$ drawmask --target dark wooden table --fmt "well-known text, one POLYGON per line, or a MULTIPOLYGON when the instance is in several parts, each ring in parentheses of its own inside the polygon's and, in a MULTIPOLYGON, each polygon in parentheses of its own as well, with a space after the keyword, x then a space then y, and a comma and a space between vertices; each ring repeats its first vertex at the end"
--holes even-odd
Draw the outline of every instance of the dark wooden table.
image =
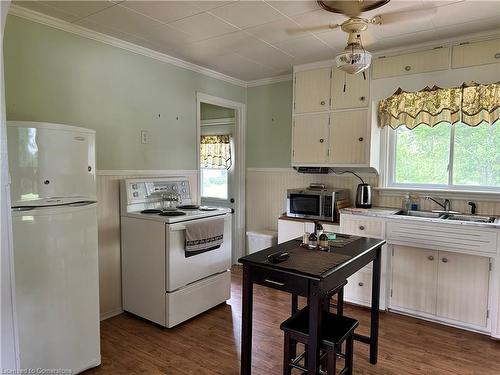
MULTIPOLYGON (((377 360, 381 261, 381 249, 386 241, 372 238, 361 237, 341 248, 331 248, 331 252, 348 255, 349 259, 328 270, 318 274, 301 272, 270 263, 267 259, 268 255, 294 249, 300 244, 300 240, 292 240, 238 259, 243 265, 242 304, 241 359, 241 375, 251 375, 252 337, 253 283, 292 293, 292 312, 296 309, 297 295, 307 298, 310 310, 309 325, 310 342, 307 348, 307 366, 309 374, 318 374, 319 359, 320 334, 322 326, 322 310, 326 299, 330 297, 330 292, 343 283, 346 279, 371 262, 373 262, 370 336, 355 334, 355 339, 370 345, 370 363, 376 364, 377 360)), ((312 258, 317 250, 309 250, 312 258)))

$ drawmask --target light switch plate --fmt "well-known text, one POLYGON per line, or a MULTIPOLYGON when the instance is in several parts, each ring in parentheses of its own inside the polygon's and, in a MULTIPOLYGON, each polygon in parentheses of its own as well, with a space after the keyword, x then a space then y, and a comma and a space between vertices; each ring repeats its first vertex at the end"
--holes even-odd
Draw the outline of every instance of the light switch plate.
POLYGON ((149 132, 145 130, 142 130, 141 133, 141 143, 144 144, 148 144, 149 142, 149 132))

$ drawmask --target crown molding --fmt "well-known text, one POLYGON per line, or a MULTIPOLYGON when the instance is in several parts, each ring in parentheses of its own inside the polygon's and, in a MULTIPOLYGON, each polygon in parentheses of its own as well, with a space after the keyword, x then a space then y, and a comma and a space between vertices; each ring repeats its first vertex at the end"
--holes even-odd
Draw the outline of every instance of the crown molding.
POLYGON ((218 72, 202 66, 191 63, 175 57, 140 46, 117 38, 94 31, 81 26, 40 13, 20 6, 11 3, 8 14, 16 16, 70 33, 100 42, 154 59, 179 67, 195 72, 242 87, 247 87, 247 82, 218 72))
POLYGON ((294 78, 292 74, 286 74, 288 75, 283 75, 279 76, 260 79, 251 81, 247 81, 247 87, 253 87, 267 85, 280 82, 290 81, 294 78))

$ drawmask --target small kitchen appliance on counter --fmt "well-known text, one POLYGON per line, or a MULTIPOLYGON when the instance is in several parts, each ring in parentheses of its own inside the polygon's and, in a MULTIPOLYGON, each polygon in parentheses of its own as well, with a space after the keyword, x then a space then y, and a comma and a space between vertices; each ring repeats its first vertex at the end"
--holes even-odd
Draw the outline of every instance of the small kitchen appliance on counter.
POLYGON ((287 216, 291 217, 311 219, 338 222, 339 218, 338 205, 341 201, 349 200, 349 190, 345 189, 329 188, 319 184, 311 184, 309 188, 295 189, 291 189, 287 190, 287 216))
POLYGON ((372 189, 371 185, 368 184, 363 182, 363 183, 357 185, 357 190, 355 204, 357 208, 371 208, 372 206, 372 189))

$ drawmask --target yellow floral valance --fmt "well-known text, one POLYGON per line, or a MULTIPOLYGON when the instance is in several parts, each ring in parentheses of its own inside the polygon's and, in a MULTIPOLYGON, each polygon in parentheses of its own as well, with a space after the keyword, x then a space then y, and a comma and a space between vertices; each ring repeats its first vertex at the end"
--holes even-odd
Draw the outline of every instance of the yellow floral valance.
POLYGON ((446 89, 435 86, 431 88, 427 87, 417 92, 406 92, 399 88, 390 98, 380 101, 378 113, 380 127, 389 126, 394 129, 404 125, 411 130, 422 123, 431 127, 443 122, 454 124, 460 122, 470 126, 476 126, 483 122, 494 124, 500 118, 500 82, 489 84, 479 84, 471 82, 458 87, 446 89))
POLYGON ((231 148, 230 143, 231 139, 229 135, 209 135, 205 136, 201 136, 200 149, 200 160, 201 168, 229 169, 232 165, 231 154, 231 148))

